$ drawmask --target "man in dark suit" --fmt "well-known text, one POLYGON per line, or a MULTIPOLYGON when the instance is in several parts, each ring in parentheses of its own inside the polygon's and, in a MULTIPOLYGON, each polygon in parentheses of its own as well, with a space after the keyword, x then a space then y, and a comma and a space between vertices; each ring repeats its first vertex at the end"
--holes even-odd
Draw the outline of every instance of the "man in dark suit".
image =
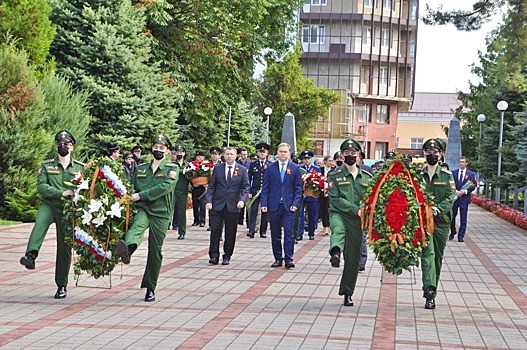
MULTIPOLYGON (((308 235, 310 240, 314 240, 315 231, 318 221, 318 198, 307 196, 305 196, 302 204, 300 207, 300 215, 299 228, 297 234, 297 240, 302 240, 304 231, 305 223, 304 219, 305 211, 307 211, 308 223, 308 235)), ((317 166, 311 164, 312 158, 315 154, 310 150, 305 150, 301 152, 300 156, 302 163, 301 167, 308 173, 314 171, 321 173, 321 169, 317 166)))
POLYGON ((452 218, 450 230, 449 240, 453 240, 456 234, 456 217, 459 209, 460 215, 460 225, 459 230, 457 233, 459 242, 463 242, 466 229, 468 208, 470 201, 470 193, 474 190, 475 186, 474 186, 469 189, 461 189, 468 181, 473 181, 475 174, 466 168, 468 164, 468 159, 464 156, 459 157, 459 169, 453 171, 452 174, 454 178, 456 189, 456 198, 453 204, 452 211, 452 218))
POLYGON ((235 162, 237 153, 235 147, 227 147, 224 152, 225 162, 217 165, 215 167, 208 185, 206 196, 206 207, 210 212, 209 221, 211 228, 209 255, 210 258, 209 263, 217 265, 219 261, 219 243, 223 229, 225 225, 225 242, 223 248, 224 252, 222 265, 229 265, 234 249, 237 230, 237 219, 240 211, 245 205, 249 191, 249 185, 247 168, 235 162))
POLYGON ((263 183, 263 175, 270 163, 267 159, 268 152, 270 148, 269 144, 261 142, 257 144, 256 147, 258 154, 258 159, 250 164, 248 173, 249 173, 250 190, 249 199, 258 196, 253 202, 250 208, 248 237, 253 238, 258 230, 261 238, 266 238, 266 234, 268 223, 268 218, 267 213, 262 213, 259 216, 261 198, 260 196, 263 183))
POLYGON ((262 213, 269 212, 272 245, 275 261, 270 267, 277 267, 282 266, 284 259, 286 268, 294 268, 295 266, 293 262, 294 244, 295 239, 293 226, 294 226, 295 213, 299 206, 302 195, 302 185, 300 171, 300 167, 289 160, 291 149, 289 144, 285 143, 281 143, 278 147, 277 156, 277 161, 270 164, 264 174, 261 196, 261 209, 262 213), (281 233, 281 228, 283 224, 284 231, 284 244, 282 252, 281 233))

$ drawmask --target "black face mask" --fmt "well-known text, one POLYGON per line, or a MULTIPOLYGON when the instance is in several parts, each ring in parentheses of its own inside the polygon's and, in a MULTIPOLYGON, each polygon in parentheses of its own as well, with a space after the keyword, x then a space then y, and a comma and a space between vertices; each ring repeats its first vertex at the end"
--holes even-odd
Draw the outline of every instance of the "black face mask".
POLYGON ((426 156, 426 160, 429 165, 434 165, 438 163, 439 157, 437 154, 427 154, 426 156))
POLYGON ((160 160, 164 158, 165 155, 163 151, 155 150, 152 152, 154 157, 156 160, 160 160))
POLYGON ((342 166, 343 165, 343 161, 342 160, 338 160, 337 162, 336 160, 336 165, 338 166, 342 166))
POLYGON ((356 162, 357 157, 355 156, 348 155, 344 157, 344 161, 347 165, 351 166, 355 164, 356 162))
POLYGON ((66 147, 62 145, 60 146, 58 146, 57 151, 58 149, 58 154, 63 157, 67 156, 69 152, 69 149, 66 147))
POLYGON ((179 160, 183 159, 183 155, 179 154, 180 155, 176 155, 176 158, 179 160))

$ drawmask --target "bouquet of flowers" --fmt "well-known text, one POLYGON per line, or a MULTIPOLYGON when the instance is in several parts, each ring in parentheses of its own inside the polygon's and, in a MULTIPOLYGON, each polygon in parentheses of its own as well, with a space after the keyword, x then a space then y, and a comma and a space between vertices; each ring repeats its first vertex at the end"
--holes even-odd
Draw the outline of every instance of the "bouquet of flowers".
POLYGON ((192 161, 187 164, 183 171, 184 176, 190 181, 191 181, 194 187, 202 185, 207 184, 210 177, 212 173, 212 169, 214 168, 214 164, 210 162, 192 161))
MULTIPOLYGON (((465 183, 461 188, 460 190, 466 190, 468 194, 468 190, 470 190, 476 188, 477 184, 477 180, 474 178, 472 178, 465 182, 465 183)), ((454 201, 461 197, 456 197, 454 201)), ((464 175, 467 176, 469 175, 464 175)))
POLYGON ((325 177, 320 173, 314 170, 307 173, 302 175, 303 188, 305 196, 318 197, 322 191, 325 195, 327 188, 327 182, 325 177))
POLYGON ((71 199, 66 201, 64 207, 64 218, 70 235, 65 238, 78 255, 78 260, 73 263, 74 275, 79 276, 83 270, 95 278, 110 274, 119 261, 119 257, 116 253, 116 246, 119 239, 123 238, 128 229, 135 210, 128 194, 133 192, 133 187, 122 170, 122 165, 118 162, 113 162, 105 157, 90 162, 86 165, 83 173, 71 183, 67 183, 75 192, 71 199), (84 177, 87 173, 91 176, 84 177))
POLYGON ((418 266, 422 255, 422 248, 427 246, 429 240, 434 231, 433 212, 435 208, 433 195, 425 190, 425 183, 420 173, 403 161, 399 154, 393 161, 389 162, 377 173, 370 183, 363 199, 364 213, 362 217, 362 227, 368 232, 368 243, 376 254, 376 258, 387 271, 399 275, 404 270, 410 271, 411 266, 418 266))

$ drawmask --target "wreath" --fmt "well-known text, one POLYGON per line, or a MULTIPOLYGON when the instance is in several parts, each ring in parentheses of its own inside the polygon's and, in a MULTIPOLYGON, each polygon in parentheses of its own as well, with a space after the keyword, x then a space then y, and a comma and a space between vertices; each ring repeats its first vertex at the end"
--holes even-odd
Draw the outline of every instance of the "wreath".
POLYGON ((405 270, 410 271, 412 266, 419 267, 419 263, 422 256, 422 249, 427 246, 429 240, 434 231, 433 213, 435 209, 433 195, 425 190, 426 185, 421 173, 406 163, 399 154, 393 161, 389 162, 379 171, 375 174, 374 179, 370 182, 363 199, 364 213, 362 220, 362 227, 368 232, 368 244, 373 250, 379 263, 389 272, 399 275, 405 270))
POLYGON ((111 273, 119 261, 119 257, 116 253, 117 242, 124 237, 130 225, 135 209, 128 194, 133 192, 133 187, 123 171, 121 163, 102 157, 88 163, 81 174, 71 183, 67 183, 74 192, 70 200, 66 200, 64 208, 64 217, 69 233, 66 238, 67 242, 78 255, 78 259, 74 259, 73 267, 75 276, 80 276, 83 270, 96 279, 111 273))

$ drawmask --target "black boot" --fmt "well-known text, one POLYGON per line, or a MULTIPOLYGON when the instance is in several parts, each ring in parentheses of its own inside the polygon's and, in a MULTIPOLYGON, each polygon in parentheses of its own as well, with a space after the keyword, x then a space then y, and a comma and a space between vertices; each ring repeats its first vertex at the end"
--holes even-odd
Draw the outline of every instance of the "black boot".
POLYGON ((34 251, 36 250, 28 252, 20 259, 20 264, 25 266, 26 268, 31 270, 35 269, 35 261, 38 255, 38 251, 34 251))
POLYGON ((347 292, 344 296, 344 304, 342 305, 347 306, 353 306, 354 304, 352 300, 352 295, 348 293, 347 292))
POLYGON ((331 255, 330 262, 332 266, 338 268, 340 265, 340 249, 341 248, 335 247, 331 250, 331 255))
POLYGON ((66 298, 67 294, 67 292, 66 287, 58 287, 57 291, 54 297, 56 299, 62 299, 66 298))
POLYGON ((151 289, 147 288, 147 291, 145 296, 144 301, 148 302, 152 302, 155 301, 155 294, 153 289, 151 289))
POLYGON ((137 245, 135 244, 131 244, 127 246, 124 240, 119 240, 117 244, 117 252, 121 259, 124 264, 129 264, 131 260, 131 257, 133 253, 137 249, 137 245))

